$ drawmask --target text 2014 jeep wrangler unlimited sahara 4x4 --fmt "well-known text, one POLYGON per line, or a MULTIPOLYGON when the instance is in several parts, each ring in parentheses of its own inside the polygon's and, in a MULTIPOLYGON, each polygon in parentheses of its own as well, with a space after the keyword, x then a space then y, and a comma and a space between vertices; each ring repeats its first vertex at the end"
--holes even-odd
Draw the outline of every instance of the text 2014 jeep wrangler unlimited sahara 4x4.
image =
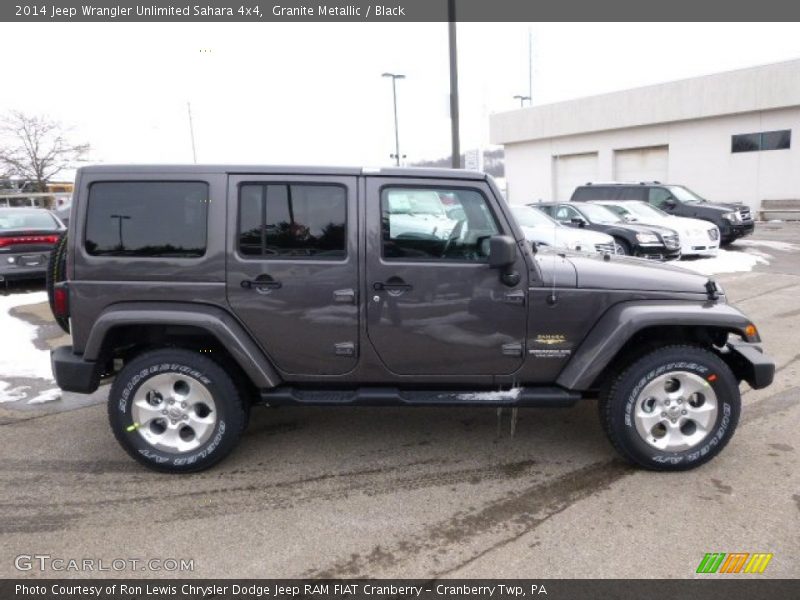
POLYGON ((111 427, 129 455, 155 469, 184 473, 209 467, 231 451, 245 428, 251 404, 502 406, 565 406, 599 394, 600 418, 615 448, 628 460, 651 469, 678 470, 696 467, 716 455, 731 438, 740 414, 739 381, 759 389, 772 383, 775 365, 761 352, 757 330, 707 277, 633 258, 538 253, 525 239, 491 178, 479 173, 441 170, 193 166, 183 167, 102 166, 79 169, 68 235, 57 247, 51 262, 51 302, 59 322, 71 329, 73 344, 52 353, 54 375, 63 390, 91 394, 105 377, 114 376, 108 406, 111 427))

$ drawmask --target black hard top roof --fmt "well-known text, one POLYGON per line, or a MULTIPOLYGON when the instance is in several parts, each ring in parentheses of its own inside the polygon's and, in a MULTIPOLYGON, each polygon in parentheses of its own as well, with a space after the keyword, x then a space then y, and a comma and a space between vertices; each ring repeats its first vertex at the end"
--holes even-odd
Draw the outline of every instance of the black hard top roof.
POLYGON ((120 165, 105 164, 80 167, 79 171, 85 174, 108 174, 135 175, 148 174, 213 173, 263 175, 329 175, 352 176, 408 177, 417 178, 443 178, 473 180, 485 180, 487 176, 482 172, 459 169, 451 169, 412 167, 395 167, 377 168, 355 167, 248 165, 208 165, 200 164, 178 165, 142 165, 130 164, 120 165))

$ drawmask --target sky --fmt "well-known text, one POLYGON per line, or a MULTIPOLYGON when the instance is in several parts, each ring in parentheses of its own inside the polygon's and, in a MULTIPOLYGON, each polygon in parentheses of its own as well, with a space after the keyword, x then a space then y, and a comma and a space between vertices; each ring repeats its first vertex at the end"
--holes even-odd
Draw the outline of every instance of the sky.
MULTIPOLYGON (((6 67, 0 100, 0 114, 13 109, 57 119, 70 127, 73 141, 91 143, 90 161, 112 163, 190 163, 193 159, 187 105, 191 103, 198 163, 388 165, 394 148, 391 82, 380 74, 389 71, 407 75, 397 85, 401 152, 408 162, 449 156, 450 145, 447 23, 228 23, 1 23, 0 63, 6 67)), ((800 57, 800 24, 575 23, 459 23, 458 38, 462 149, 488 145, 488 115, 520 106, 514 95, 528 95, 528 31, 533 39, 532 97, 536 105, 800 57)))

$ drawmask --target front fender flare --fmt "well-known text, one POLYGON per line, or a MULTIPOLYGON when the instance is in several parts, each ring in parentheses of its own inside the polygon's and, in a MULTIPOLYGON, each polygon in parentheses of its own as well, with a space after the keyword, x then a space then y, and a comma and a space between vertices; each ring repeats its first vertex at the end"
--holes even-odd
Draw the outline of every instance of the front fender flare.
POLYGON ((656 326, 703 326, 725 329, 743 334, 750 321, 739 310, 727 304, 695 301, 631 301, 614 305, 598 321, 574 353, 569 363, 558 376, 557 383, 565 389, 583 391, 590 389, 598 377, 633 335, 646 328, 656 326))
POLYGON ((206 331, 221 343, 257 388, 271 388, 281 383, 281 379, 264 353, 242 326, 230 313, 216 306, 179 303, 147 302, 125 302, 111 305, 102 312, 91 330, 84 351, 84 360, 97 361, 100 357, 105 339, 110 331, 116 327, 143 325, 171 325, 194 326, 206 331))

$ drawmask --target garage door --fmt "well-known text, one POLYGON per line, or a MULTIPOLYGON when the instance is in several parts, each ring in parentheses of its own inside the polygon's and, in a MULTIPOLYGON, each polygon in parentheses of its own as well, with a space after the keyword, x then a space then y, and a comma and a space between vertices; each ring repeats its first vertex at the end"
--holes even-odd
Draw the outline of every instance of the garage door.
POLYGON ((596 181, 598 172, 598 153, 583 153, 577 154, 554 156, 554 199, 558 201, 568 201, 577 186, 586 184, 587 182, 596 181))
POLYGON ((615 180, 621 182, 668 181, 668 146, 616 150, 614 154, 614 164, 615 180))

